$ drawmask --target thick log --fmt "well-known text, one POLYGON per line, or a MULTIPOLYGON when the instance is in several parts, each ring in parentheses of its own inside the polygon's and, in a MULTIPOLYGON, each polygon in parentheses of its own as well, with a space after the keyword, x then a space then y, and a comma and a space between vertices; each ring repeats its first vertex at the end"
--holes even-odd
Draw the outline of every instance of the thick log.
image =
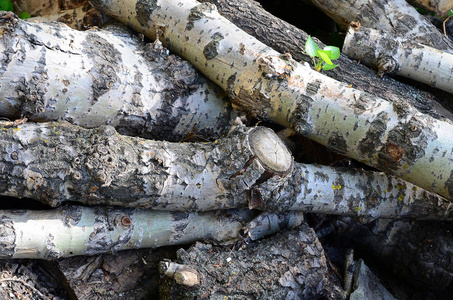
POLYGON ((16 126, 1 127, 0 142, 0 195, 33 198, 55 207, 66 201, 72 201, 93 205, 101 204, 151 208, 157 210, 200 211, 246 207, 277 211, 291 210, 344 215, 368 219, 380 218, 453 219, 452 208, 449 201, 403 180, 381 173, 294 163, 289 152, 273 131, 264 127, 246 128, 240 125, 233 130, 229 136, 210 143, 174 143, 154 141, 120 135, 110 126, 93 129, 86 129, 66 123, 27 123, 16 126))
POLYGON ((416 6, 421 7, 427 10, 435 12, 437 15, 442 16, 446 16, 449 10, 453 8, 453 2, 450 0, 439 0, 435 1, 425 0, 409 0, 408 2, 416 6))
POLYGON ((227 91, 234 105, 252 114, 294 129, 298 132, 336 151, 391 174, 396 175, 424 188, 449 198, 453 197, 453 162, 449 157, 453 150, 453 125, 419 113, 404 101, 391 103, 385 100, 349 87, 296 62, 288 55, 282 55, 244 32, 218 14, 214 5, 192 1, 186 1, 177 5, 172 0, 147 2, 100 1, 91 1, 99 10, 107 13, 154 39, 159 38, 173 51, 191 62, 208 77, 227 91))
POLYGON ((159 43, 144 45, 138 37, 119 27, 112 27, 108 30, 92 30, 81 32, 58 23, 31 23, 20 20, 11 13, 3 13, 0 17, 0 27, 3 31, 3 37, 0 42, 0 48, 2 60, 0 71, 0 87, 2 94, 0 101, 0 113, 2 117, 16 118, 23 116, 33 121, 65 120, 90 128, 106 124, 116 127, 121 133, 159 139, 180 140, 196 135, 214 139, 225 133, 231 123, 232 109, 218 88, 205 80, 190 64, 167 52, 159 43))
POLYGON ((323 11, 344 28, 347 29, 351 22, 360 22, 361 25, 378 30, 383 30, 393 35, 398 36, 453 54, 453 42, 442 33, 413 7, 403 0, 393 0, 393 1, 379 0, 313 0, 314 4, 323 11))
MULTIPOLYGON (((197 243, 188 250, 181 249, 177 251, 178 258, 177 263, 196 272, 201 282, 197 285, 189 289, 185 286, 179 284, 172 278, 168 278, 159 286, 161 299, 172 299, 179 297, 186 299, 200 298, 219 299, 229 298, 238 299, 250 298, 261 299, 345 299, 344 293, 338 279, 328 267, 324 251, 313 230, 306 223, 291 231, 285 232, 260 241, 246 245, 239 250, 229 249, 224 249, 207 244, 197 243)), ((165 260, 163 264, 172 264, 165 260)))
MULTIPOLYGON (((295 60, 312 63, 312 58, 306 54, 304 48, 308 35, 302 30, 274 16, 263 9, 256 1, 250 0, 239 1, 233 0, 204 0, 200 2, 207 2, 215 4, 221 14, 241 29, 250 34, 265 44, 270 46, 281 53, 290 53, 295 60)), ((340 66, 325 73, 327 76, 350 85, 355 88, 383 98, 392 102, 402 99, 412 104, 421 112, 432 116, 438 118, 442 116, 452 120, 453 116, 451 112, 442 107, 436 100, 436 96, 432 94, 409 85, 400 82, 387 76, 383 77, 377 76, 375 72, 362 65, 348 58, 345 54, 341 53, 339 59, 334 61, 340 66)), ((326 45, 312 36, 322 50, 326 45)))
POLYGON ((393 36, 383 31, 379 31, 361 26, 351 26, 348 31, 344 43, 343 52, 351 58, 358 60, 370 67, 377 69, 380 76, 387 73, 403 76, 421 82, 448 92, 453 94, 453 54, 441 51, 406 39, 393 36))

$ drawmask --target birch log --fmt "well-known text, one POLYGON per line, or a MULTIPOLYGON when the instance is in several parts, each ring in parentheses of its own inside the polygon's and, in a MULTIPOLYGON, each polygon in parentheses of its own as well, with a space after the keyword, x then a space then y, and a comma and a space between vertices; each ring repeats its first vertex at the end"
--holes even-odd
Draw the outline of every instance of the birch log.
POLYGON ((351 58, 358 60, 370 67, 377 69, 380 76, 387 73, 403 76, 421 82, 448 92, 453 94, 453 54, 445 52, 402 38, 393 36, 383 31, 379 31, 361 26, 351 26, 348 31, 344 43, 343 52, 351 58))
POLYGON ((293 163, 291 155, 273 131, 264 127, 246 128, 239 125, 228 137, 209 143, 174 143, 154 141, 118 135, 110 125, 96 129, 85 129, 66 123, 28 123, 13 127, 0 127, 0 195, 33 198, 55 207, 68 200, 91 205, 102 204, 149 208, 159 210, 200 211, 248 207, 276 211, 290 210, 344 215, 358 217, 368 220, 376 218, 453 219, 451 203, 445 199, 402 180, 385 174, 321 166, 293 163))
MULTIPOLYGON (((263 9, 259 3, 253 0, 238 1, 234 0, 204 0, 200 2, 208 2, 216 5, 221 15, 246 32, 250 34, 265 44, 282 53, 290 53, 295 60, 312 63, 313 59, 305 53, 304 46, 308 37, 307 33, 283 20, 276 17, 263 9)), ((403 99, 415 106, 421 112, 437 118, 446 117, 453 121, 453 114, 438 103, 441 99, 432 94, 403 83, 389 77, 378 77, 375 72, 349 58, 342 52, 336 63, 339 67, 324 73, 328 76, 360 90, 376 95, 391 102, 403 99)), ((312 37, 322 50, 326 45, 314 37, 312 37)))
POLYGON ((387 172, 396 175, 424 188, 449 198, 453 198, 453 125, 419 113, 404 101, 390 103, 382 99, 349 87, 294 61, 287 55, 282 55, 244 32, 219 15, 214 5, 191 0, 182 2, 163 0, 149 2, 135 1, 100 1, 91 1, 96 8, 120 20, 153 39, 159 37, 173 51, 191 62, 208 77, 227 91, 234 105, 256 116, 274 121, 282 125, 293 128, 298 132, 336 151, 387 172))
POLYGON ((389 32, 391 35, 400 36, 413 41, 453 54, 453 42, 441 32, 423 16, 404 0, 394 0, 392 1, 380 0, 314 0, 312 2, 323 11, 344 28, 347 29, 350 23, 359 21, 363 26, 389 32))
POLYGON ((58 23, 31 23, 20 20, 10 12, 0 14, 0 27, 4 35, 0 41, 1 62, 0 69, 0 113, 2 117, 16 118, 24 116, 33 121, 42 121, 62 119, 90 128, 106 124, 114 126, 124 134, 145 136, 150 138, 180 140, 195 134, 209 138, 218 136, 226 132, 229 127, 233 113, 231 107, 222 96, 222 92, 211 83, 207 82, 191 65, 170 54, 159 43, 144 45, 137 37, 123 29, 112 27, 108 30, 92 30, 81 32, 58 23))
POLYGON ((250 211, 236 211, 232 210, 221 213, 198 213, 164 212, 119 208, 66 206, 57 209, 40 211, 30 210, 0 211, 0 258, 4 259, 15 258, 29 258, 54 259, 79 255, 92 255, 129 249, 154 248, 169 245, 177 245, 190 243, 202 239, 212 240, 216 242, 223 242, 234 241, 241 237, 240 232, 244 225, 254 217, 250 211))

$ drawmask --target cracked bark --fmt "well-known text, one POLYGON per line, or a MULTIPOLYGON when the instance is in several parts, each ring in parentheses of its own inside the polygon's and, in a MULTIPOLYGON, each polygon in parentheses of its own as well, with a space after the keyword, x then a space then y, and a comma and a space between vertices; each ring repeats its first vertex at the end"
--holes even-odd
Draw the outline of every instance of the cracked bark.
POLYGON ((92 205, 102 204, 149 208, 157 210, 202 211, 232 208, 256 208, 264 210, 281 211, 288 210, 347 215, 370 220, 377 218, 453 219, 452 208, 449 201, 403 180, 381 173, 294 163, 288 150, 273 131, 264 127, 247 128, 239 124, 229 136, 210 143, 175 143, 155 141, 119 135, 110 125, 96 129, 86 129, 67 123, 28 123, 10 127, 0 127, 0 169, 0 195, 32 198, 55 207, 67 200, 92 205))
POLYGON ((350 23, 359 21, 361 25, 378 30, 383 30, 388 32, 392 35, 399 36, 449 53, 453 53, 453 42, 442 33, 413 7, 403 0, 388 1, 382 0, 374 0, 370 1, 366 0, 314 0, 313 3, 344 28, 347 29, 350 23))
POLYGON ((453 77, 453 55, 403 38, 392 36, 383 31, 379 31, 361 26, 351 26, 348 31, 344 43, 343 52, 351 58, 358 60, 370 67, 377 69, 380 76, 387 73, 403 76, 429 85, 453 94, 453 88, 451 84, 453 77))
MULTIPOLYGON (((308 36, 304 31, 272 15, 263 9, 256 1, 248 0, 243 1, 225 0, 204 0, 200 2, 208 2, 216 5, 219 11, 222 15, 244 31, 252 35, 265 44, 270 46, 281 53, 290 53, 294 59, 311 64, 313 60, 305 53, 304 46, 308 36)), ((445 117, 453 120, 453 114, 436 102, 436 96, 413 87, 386 76, 382 78, 377 76, 375 72, 352 60, 342 53, 337 61, 339 67, 324 73, 329 77, 353 86, 355 88, 376 95, 392 102, 404 99, 416 107, 420 112, 431 115, 436 118, 445 117)), ((321 49, 327 45, 313 37, 321 49)))
POLYGON ((402 100, 391 103, 380 98, 349 87, 294 61, 287 55, 282 55, 244 32, 219 15, 214 5, 189 0, 174 6, 172 1, 155 1, 151 3, 110 1, 106 3, 101 1, 91 1, 96 8, 120 20, 153 39, 159 37, 173 51, 191 62, 208 77, 226 90, 235 106, 253 115, 293 128, 299 133, 327 146, 331 149, 386 172, 398 176, 424 188, 449 198, 453 197, 453 163, 450 159, 453 152, 453 125, 419 113, 411 106, 402 100))
POLYGON ((4 33, 0 43, 1 56, 0 75, 0 87, 2 91, 2 97, 0 101, 0 112, 2 116, 11 118, 26 117, 32 121, 65 120, 90 128, 106 124, 114 126, 123 134, 178 141, 195 135, 207 138, 215 138, 225 133, 234 115, 230 106, 220 90, 203 78, 190 64, 167 52, 159 43, 144 45, 136 35, 118 27, 112 27, 108 30, 91 30, 82 32, 71 29, 61 23, 31 23, 20 20, 11 13, 3 13, 0 17, 0 27, 4 33))

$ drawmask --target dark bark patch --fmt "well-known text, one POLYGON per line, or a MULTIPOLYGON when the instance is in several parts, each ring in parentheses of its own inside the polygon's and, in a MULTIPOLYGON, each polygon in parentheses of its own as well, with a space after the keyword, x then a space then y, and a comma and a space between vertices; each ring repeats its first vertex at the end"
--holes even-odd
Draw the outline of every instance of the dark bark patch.
POLYGON ((217 41, 211 41, 204 47, 203 52, 204 55, 207 60, 210 60, 214 58, 218 55, 218 53, 217 49, 219 45, 219 42, 217 41))
POLYGON ((312 96, 317 94, 319 89, 321 85, 321 81, 320 80, 316 80, 313 82, 311 82, 307 84, 307 88, 306 88, 308 97, 309 96, 312 96))
POLYGON ((289 119, 290 124, 291 124, 298 134, 305 135, 310 134, 313 130, 313 123, 311 119, 310 113, 313 100, 312 98, 301 94, 300 96, 301 100, 297 102, 297 105, 289 119))
POLYGON ((370 127, 365 136, 359 143, 358 147, 362 155, 372 156, 378 148, 382 147, 381 139, 386 129, 386 125, 385 118, 386 112, 381 112, 376 119, 371 122, 370 127))
POLYGON ((138 0, 136 6, 136 18, 140 25, 144 26, 148 26, 151 22, 150 18, 153 12, 156 10, 160 9, 160 5, 157 5, 157 0, 146 1, 144 0, 138 0))
POLYGON ((14 222, 9 218, 3 215, 0 219, 0 246, 1 258, 10 258, 14 255, 16 246, 15 242, 16 238, 16 232, 14 228, 14 222))
POLYGON ((334 132, 329 138, 328 140, 327 147, 341 154, 345 154, 348 150, 346 139, 339 133, 338 132, 334 132))
POLYGON ((82 216, 82 212, 79 206, 71 205, 73 206, 67 206, 64 208, 64 212, 65 213, 61 214, 65 216, 64 222, 66 227, 73 227, 77 225, 80 221, 82 216))
POLYGON ((119 72, 122 62, 121 53, 111 44, 106 40, 94 34, 88 34, 83 44, 86 48, 86 54, 93 62, 93 66, 90 71, 93 83, 93 97, 92 104, 96 103, 98 99, 112 88, 116 88, 119 84, 119 80, 117 74, 119 72))
POLYGON ((445 182, 445 185, 448 191, 450 198, 452 198, 453 196, 453 169, 450 174, 450 175, 449 179, 445 182))

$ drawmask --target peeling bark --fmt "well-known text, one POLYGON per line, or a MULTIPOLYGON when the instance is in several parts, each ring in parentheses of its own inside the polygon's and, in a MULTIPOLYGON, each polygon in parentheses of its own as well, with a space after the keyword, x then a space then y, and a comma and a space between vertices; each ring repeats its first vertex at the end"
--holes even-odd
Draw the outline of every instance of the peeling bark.
POLYGON ((159 139, 178 140, 189 138, 194 135, 210 138, 216 138, 226 132, 234 115, 230 106, 218 88, 208 82, 189 64, 170 54, 158 43, 145 45, 135 36, 123 29, 112 27, 108 30, 92 30, 81 32, 58 23, 31 23, 20 20, 11 13, 3 13, 0 17, 0 27, 3 33, 3 37, 0 42, 1 60, 0 69, 0 87, 2 94, 0 101, 0 114, 13 119, 23 115, 32 121, 64 120, 90 128, 106 124, 116 127, 121 133, 159 139))
POLYGON ((241 299, 321 299, 344 299, 344 294, 338 279, 328 268, 326 258, 321 245, 312 229, 305 223, 296 229, 245 246, 239 250, 223 249, 207 244, 197 243, 186 251, 182 249, 178 250, 178 263, 197 272, 201 278, 201 285, 188 289, 179 285, 171 279, 165 280, 160 286, 160 293, 161 299, 173 299, 177 296, 187 299, 197 298, 222 299, 226 298, 241 299))
POLYGON ((323 11, 344 28, 347 29, 350 23, 359 21, 363 26, 389 32, 391 35, 400 36, 405 38, 446 52, 453 53, 453 43, 449 38, 445 36, 431 23, 404 0, 395 0, 391 1, 381 0, 313 0, 314 4, 323 11))
POLYGON ((386 73, 404 76, 443 90, 453 94, 453 55, 415 42, 390 35, 383 31, 379 31, 361 26, 350 26, 344 42, 343 52, 351 58, 358 60, 370 67, 377 69, 380 76, 386 73))
POLYGON ((336 151, 391 174, 396 175, 424 188, 449 198, 453 197, 453 162, 450 158, 453 153, 453 125, 419 113, 404 101, 390 103, 382 99, 347 86, 296 62, 288 55, 282 55, 244 32, 219 15, 214 5, 185 0, 177 5, 172 1, 156 1, 152 3, 112 1, 104 2, 100 0, 92 2, 98 9, 120 20, 153 39, 158 37, 173 51, 191 62, 208 77, 227 91, 234 105, 256 116, 274 121, 282 125, 293 128, 298 132, 336 151))
MULTIPOLYGON (((270 46, 281 53, 290 53, 295 60, 309 63, 313 62, 312 58, 305 53, 304 46, 308 36, 304 31, 274 16, 263 9, 256 1, 250 0, 237 1, 233 0, 204 0, 200 2, 208 2, 216 5, 219 11, 222 15, 244 31, 252 35, 265 44, 270 46)), ((325 73, 325 75, 354 87, 355 88, 383 98, 392 102, 403 99, 415 106, 420 112, 431 115, 436 118, 445 117, 453 120, 453 114, 436 102, 436 96, 430 93, 415 88, 386 76, 382 78, 377 76, 375 72, 362 65, 350 59, 341 52, 339 59, 335 62, 340 66, 325 73)), ((327 46, 314 37, 313 38, 321 49, 327 46)))
POLYGON ((200 211, 246 207, 277 211, 290 210, 344 215, 358 217, 368 220, 376 218, 453 219, 452 208, 449 201, 403 180, 381 173, 352 170, 322 166, 294 163, 289 152, 273 131, 264 127, 246 128, 240 125, 227 137, 208 143, 174 143, 154 141, 118 135, 110 125, 96 129, 85 129, 66 123, 28 123, 13 127, 0 127, 0 168, 0 195, 32 198, 55 207, 67 200, 92 205, 101 204, 151 208, 157 210, 200 211))

